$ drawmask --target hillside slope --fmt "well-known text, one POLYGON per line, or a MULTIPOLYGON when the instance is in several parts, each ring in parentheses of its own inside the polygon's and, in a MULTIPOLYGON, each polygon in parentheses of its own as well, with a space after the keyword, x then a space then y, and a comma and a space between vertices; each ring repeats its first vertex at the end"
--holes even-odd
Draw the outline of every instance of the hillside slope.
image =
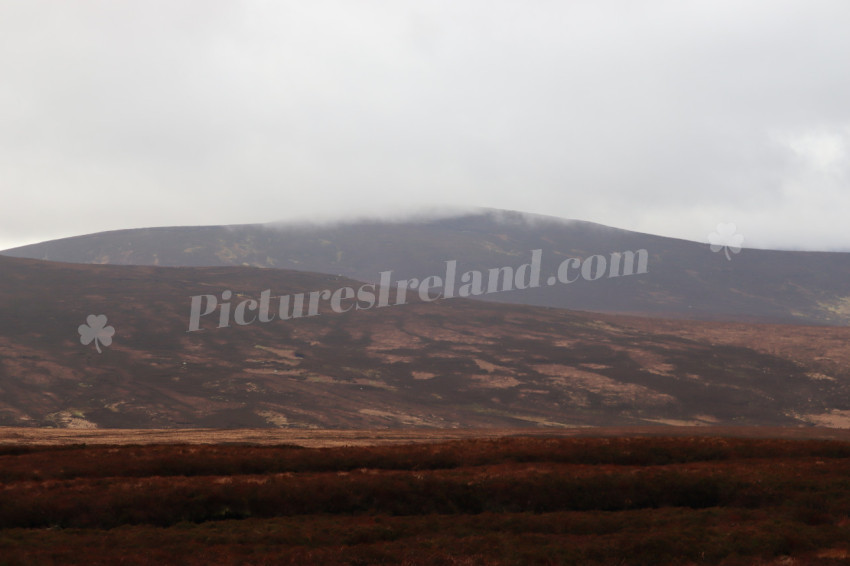
POLYGON ((424 303, 411 297, 408 304, 335 313, 324 302, 318 315, 241 325, 232 322, 239 305, 269 289, 276 295, 361 285, 345 278, 293 271, 230 267, 168 268, 67 264, 0 257, 0 426, 227 427, 371 428, 409 426, 464 427, 559 425, 627 425, 656 423, 799 425, 804 424, 842 424, 850 407, 850 356, 846 349, 850 328, 730 324, 623 317, 453 298, 424 303), (220 309, 203 318, 199 331, 188 332, 191 296, 221 296, 227 289, 233 293, 230 326, 218 328, 220 309), (81 344, 78 329, 92 315, 106 315, 115 332, 112 344, 81 344))
POLYGON ((357 222, 333 225, 256 225, 158 228, 115 231, 47 242, 5 251, 5 255, 65 262, 129 265, 188 266, 247 266, 286 269, 346 276, 362 281, 378 282, 381 272, 391 271, 394 279, 419 278, 445 274, 447 262, 455 260, 459 272, 507 267, 515 269, 532 260, 533 250, 541 250, 542 282, 539 287, 486 294, 486 300, 589 311, 631 313, 694 319, 841 325, 850 325, 850 253, 791 252, 745 249, 738 256, 712 252, 708 245, 632 232, 590 223, 500 211, 485 211, 456 217, 392 222, 357 222), (614 254, 647 250, 646 273, 611 278, 614 254), (583 261, 598 255, 588 270, 595 276, 600 260, 607 263, 601 278, 589 281, 575 265, 565 275, 572 283, 547 286, 548 277, 556 275, 561 264, 571 258, 583 261))

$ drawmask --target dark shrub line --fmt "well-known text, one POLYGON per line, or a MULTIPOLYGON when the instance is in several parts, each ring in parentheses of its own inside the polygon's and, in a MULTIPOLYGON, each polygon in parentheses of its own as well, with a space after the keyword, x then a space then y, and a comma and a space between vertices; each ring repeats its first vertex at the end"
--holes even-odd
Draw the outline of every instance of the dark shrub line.
POLYGON ((294 472, 348 471, 364 468, 391 470, 434 470, 497 464, 504 462, 543 462, 596 465, 651 466, 746 459, 783 458, 850 458, 850 443, 831 441, 801 441, 701 438, 578 438, 556 439, 511 438, 498 440, 469 440, 417 445, 320 449, 307 449, 288 446, 274 447, 195 445, 161 445, 79 448, 10 447, 0 458, 0 482, 93 477, 201 476, 210 475, 267 474, 294 472))
MULTIPOLYGON (((49 486, 8 490, 0 502, 0 528, 49 526, 103 528, 142 523, 165 526, 185 521, 196 522, 236 518, 323 514, 380 514, 399 515, 503 513, 607 510, 611 511, 667 507, 707 508, 724 506, 755 507, 786 505, 792 500, 781 480, 768 484, 740 479, 731 474, 698 474, 672 470, 643 470, 578 477, 562 473, 546 472, 529 475, 482 478, 470 473, 442 472, 409 473, 401 472, 301 475, 235 479, 223 483, 221 478, 152 478, 140 481, 101 480, 94 482, 71 481, 49 486)), ((830 494, 832 507, 850 510, 847 494, 830 494)), ((811 484, 809 492, 823 486, 811 484)))

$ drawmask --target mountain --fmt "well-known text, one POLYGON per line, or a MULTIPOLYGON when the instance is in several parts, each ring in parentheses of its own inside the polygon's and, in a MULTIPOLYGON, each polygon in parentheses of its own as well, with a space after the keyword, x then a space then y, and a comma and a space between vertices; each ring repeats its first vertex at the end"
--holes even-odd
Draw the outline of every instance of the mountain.
POLYGON ((540 250, 540 285, 519 290, 500 285, 478 297, 491 301, 599 312, 644 314, 676 318, 805 324, 849 325, 850 321, 850 253, 776 251, 745 249, 738 255, 712 252, 708 245, 611 228, 593 223, 511 212, 486 210, 452 217, 345 223, 330 225, 290 224, 155 228, 113 231, 40 243, 4 251, 6 256, 75 263, 185 267, 238 266, 284 269, 344 276, 361 281, 378 282, 382 272, 391 271, 393 281, 444 275, 448 262, 455 261, 459 276, 468 271, 488 272, 505 266, 515 270, 532 259, 534 250, 540 250), (639 273, 641 255, 635 255, 645 249, 645 273, 639 273), (558 280, 559 267, 568 262, 562 272, 567 283, 558 280), (631 275, 625 276, 629 258, 633 260, 631 275))
POLYGON ((363 288, 365 284, 337 275, 247 267, 163 267, 78 264, 0 257, 0 425, 83 427, 256 427, 331 428, 637 425, 646 423, 769 425, 847 425, 850 412, 850 328, 670 320, 602 314, 456 298, 423 301, 413 292, 404 304, 348 300, 346 312, 337 312, 330 298, 321 299, 314 316, 293 317, 297 294, 363 288), (193 304, 197 307, 198 330, 190 331, 193 304), (115 329, 111 342, 105 334, 92 335, 105 326, 115 329), (280 310, 285 295, 293 309, 280 310))

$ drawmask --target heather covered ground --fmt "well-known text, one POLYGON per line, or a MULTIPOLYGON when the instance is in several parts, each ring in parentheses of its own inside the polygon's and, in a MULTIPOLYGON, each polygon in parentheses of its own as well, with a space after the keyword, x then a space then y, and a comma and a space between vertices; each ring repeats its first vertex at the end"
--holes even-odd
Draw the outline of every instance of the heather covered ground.
POLYGON ((611 437, 470 439, 413 444, 312 448, 290 445, 181 444, 36 446, 19 444, 0 446, 0 564, 663 564, 850 564, 850 443, 845 441, 688 436, 684 437, 611 437))

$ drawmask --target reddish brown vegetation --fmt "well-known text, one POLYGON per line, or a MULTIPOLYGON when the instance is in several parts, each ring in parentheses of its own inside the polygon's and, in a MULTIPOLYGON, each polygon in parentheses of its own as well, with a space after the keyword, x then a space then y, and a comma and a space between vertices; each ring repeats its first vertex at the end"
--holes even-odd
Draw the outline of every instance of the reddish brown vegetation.
POLYGON ((732 564, 777 563, 789 556, 799 564, 842 564, 850 551, 850 442, 699 438, 606 438, 469 440, 415 445, 311 449, 289 446, 155 445, 143 446, 0 447, 0 564, 618 564, 732 564))
MULTIPOLYGON (((230 290, 242 297, 256 297, 268 288, 295 294, 359 285, 343 278, 291 271, 232 268, 173 268, 70 265, 0 257, 0 359, 0 425, 83 428, 256 428, 314 429, 491 428, 677 425, 850 426, 849 327, 807 327, 776 324, 711 323, 617 316, 453 298, 428 303, 411 298, 409 304, 254 324, 187 332, 190 297, 230 290), (77 330, 93 303, 117 328, 115 342, 101 353, 80 344, 77 330)), ((713 297, 758 300, 737 292, 714 292, 713 297)), ((609 282, 640 290, 629 278, 614 278, 609 282)), ((613 289, 599 295, 609 301, 622 295, 613 289)), ((559 291, 569 298, 578 287, 559 291)), ((601 288, 602 280, 586 287, 601 288)))

